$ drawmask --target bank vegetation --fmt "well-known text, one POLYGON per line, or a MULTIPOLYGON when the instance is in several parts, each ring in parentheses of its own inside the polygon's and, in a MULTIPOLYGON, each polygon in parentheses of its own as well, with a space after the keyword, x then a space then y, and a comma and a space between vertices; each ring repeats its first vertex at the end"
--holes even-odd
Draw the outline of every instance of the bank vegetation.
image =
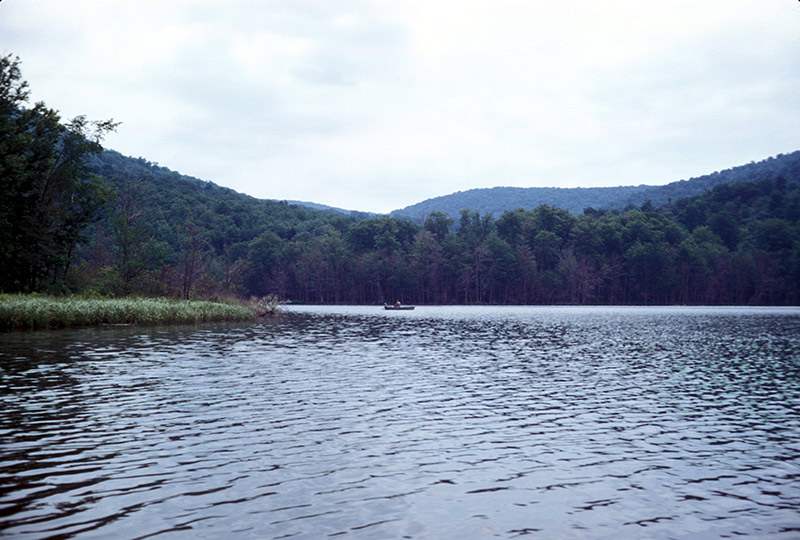
POLYGON ((8 330, 110 325, 131 325, 194 324, 208 322, 253 320, 257 315, 247 304, 201 301, 192 301, 158 298, 93 299, 73 297, 58 297, 34 295, 0 295, 0 329, 8 330))

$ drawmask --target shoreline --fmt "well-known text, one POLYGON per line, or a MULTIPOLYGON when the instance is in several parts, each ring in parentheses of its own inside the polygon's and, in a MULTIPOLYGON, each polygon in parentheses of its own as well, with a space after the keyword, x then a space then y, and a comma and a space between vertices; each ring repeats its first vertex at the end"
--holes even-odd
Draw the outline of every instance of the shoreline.
POLYGON ((0 295, 0 331, 95 326, 190 324, 209 322, 256 320, 257 312, 244 303, 229 303, 193 300, 180 300, 164 298, 138 298, 96 299, 15 294, 0 295))

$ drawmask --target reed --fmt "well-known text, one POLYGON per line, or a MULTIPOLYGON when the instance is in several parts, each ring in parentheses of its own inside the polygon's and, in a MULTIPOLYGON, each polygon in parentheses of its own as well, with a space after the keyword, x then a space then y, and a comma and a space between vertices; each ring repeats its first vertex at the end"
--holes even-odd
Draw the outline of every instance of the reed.
POLYGON ((217 321, 237 321, 254 319, 256 313, 250 308, 242 304, 199 301, 183 301, 161 298, 91 299, 71 297, 55 297, 32 295, 0 295, 0 329, 26 329, 113 324, 141 324, 145 325, 199 323, 217 321))

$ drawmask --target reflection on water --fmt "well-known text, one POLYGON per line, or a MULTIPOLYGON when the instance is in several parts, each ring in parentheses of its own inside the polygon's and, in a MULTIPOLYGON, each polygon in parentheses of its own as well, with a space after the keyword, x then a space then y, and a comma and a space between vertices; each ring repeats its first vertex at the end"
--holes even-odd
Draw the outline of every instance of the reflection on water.
POLYGON ((113 328, 3 334, 0 343, 0 534, 16 538, 404 538, 427 539, 502 538, 712 538, 750 535, 761 538, 797 538, 800 529, 800 309, 606 308, 420 308, 412 312, 384 312, 376 308, 291 308, 279 319, 259 324, 160 328, 113 328))

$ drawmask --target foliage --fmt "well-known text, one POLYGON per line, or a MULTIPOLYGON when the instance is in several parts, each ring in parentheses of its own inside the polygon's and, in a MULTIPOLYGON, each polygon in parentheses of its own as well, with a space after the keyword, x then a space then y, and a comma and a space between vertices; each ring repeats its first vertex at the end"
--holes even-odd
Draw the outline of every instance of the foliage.
POLYGON ((409 219, 420 224, 430 213, 438 212, 456 219, 462 209, 469 209, 483 213, 490 213, 498 215, 507 210, 524 209, 533 209, 543 204, 563 208, 574 214, 580 214, 586 207, 605 208, 617 207, 619 201, 634 197, 648 190, 650 186, 622 186, 618 187, 574 188, 539 187, 533 188, 511 187, 476 188, 429 199, 392 212, 391 216, 409 219))
POLYGON ((426 200, 392 212, 393 217, 409 219, 421 224, 427 216, 435 211, 457 219, 461 210, 466 208, 483 213, 502 214, 505 210, 532 209, 544 204, 564 209, 577 216, 587 210, 591 212, 620 210, 631 205, 638 208, 649 201, 652 206, 659 207, 668 205, 673 201, 702 194, 718 185, 771 179, 800 177, 800 151, 785 155, 780 154, 760 162, 740 166, 687 180, 681 180, 662 186, 647 185, 587 188, 522 187, 500 187, 472 189, 426 200))
POLYGON ((164 296, 177 298, 264 297, 302 302, 372 304, 394 303, 591 304, 797 304, 800 300, 800 152, 652 190, 647 186, 590 190, 555 190, 561 203, 527 206, 523 191, 487 190, 491 199, 454 211, 431 211, 416 223, 399 217, 349 214, 282 202, 259 200, 170 170, 141 158, 133 159, 108 150, 99 152, 99 138, 113 123, 92 124, 80 117, 62 127, 55 112, 39 104, 29 110, 20 107, 28 95, 16 60, 6 56, 0 68, 0 170, 4 189, 0 193, 0 290, 8 292, 60 289, 109 296, 164 296), (585 193, 602 194, 581 214, 574 212, 576 201, 586 205, 585 193), (649 193, 654 197, 619 209, 623 201, 649 193))
MULTIPOLYGON (((800 289, 799 261, 800 177, 722 184, 702 194, 659 207, 649 202, 621 211, 594 211, 576 215, 550 205, 506 211, 499 216, 463 209, 457 222, 442 213, 432 213, 421 226, 389 215, 361 219, 277 202, 257 200, 150 164, 106 151, 99 158, 100 168, 119 194, 126 193, 128 178, 136 178, 141 218, 133 224, 141 228, 138 242, 161 246, 160 257, 141 258, 143 269, 131 283, 131 292, 185 297, 188 261, 195 261, 191 296, 236 295, 262 297, 269 294, 299 302, 381 304, 385 302, 530 304, 553 303, 608 304, 786 304, 797 303, 800 289)), ((111 245, 115 257, 87 283, 103 294, 121 290, 121 244, 100 223, 82 254, 84 261, 98 260, 93 254, 110 252, 96 246, 111 245)), ((119 213, 120 204, 108 209, 109 220, 119 213)), ((87 264, 81 268, 103 268, 97 264, 87 264)))
POLYGON ((0 291, 59 289, 69 269, 75 247, 82 239, 86 226, 97 219, 107 192, 101 179, 89 172, 86 157, 101 151, 100 142, 104 134, 117 126, 113 121, 91 122, 81 115, 62 125, 57 112, 38 102, 30 109, 23 108, 28 99, 28 85, 22 78, 18 58, 7 55, 0 60, 0 198, 0 291))
POLYGON ((50 297, 30 295, 0 295, 0 329, 29 329, 107 324, 172 324, 248 320, 254 318, 254 312, 248 307, 238 304, 232 304, 196 301, 179 301, 160 298, 93 299, 69 297, 50 297))

